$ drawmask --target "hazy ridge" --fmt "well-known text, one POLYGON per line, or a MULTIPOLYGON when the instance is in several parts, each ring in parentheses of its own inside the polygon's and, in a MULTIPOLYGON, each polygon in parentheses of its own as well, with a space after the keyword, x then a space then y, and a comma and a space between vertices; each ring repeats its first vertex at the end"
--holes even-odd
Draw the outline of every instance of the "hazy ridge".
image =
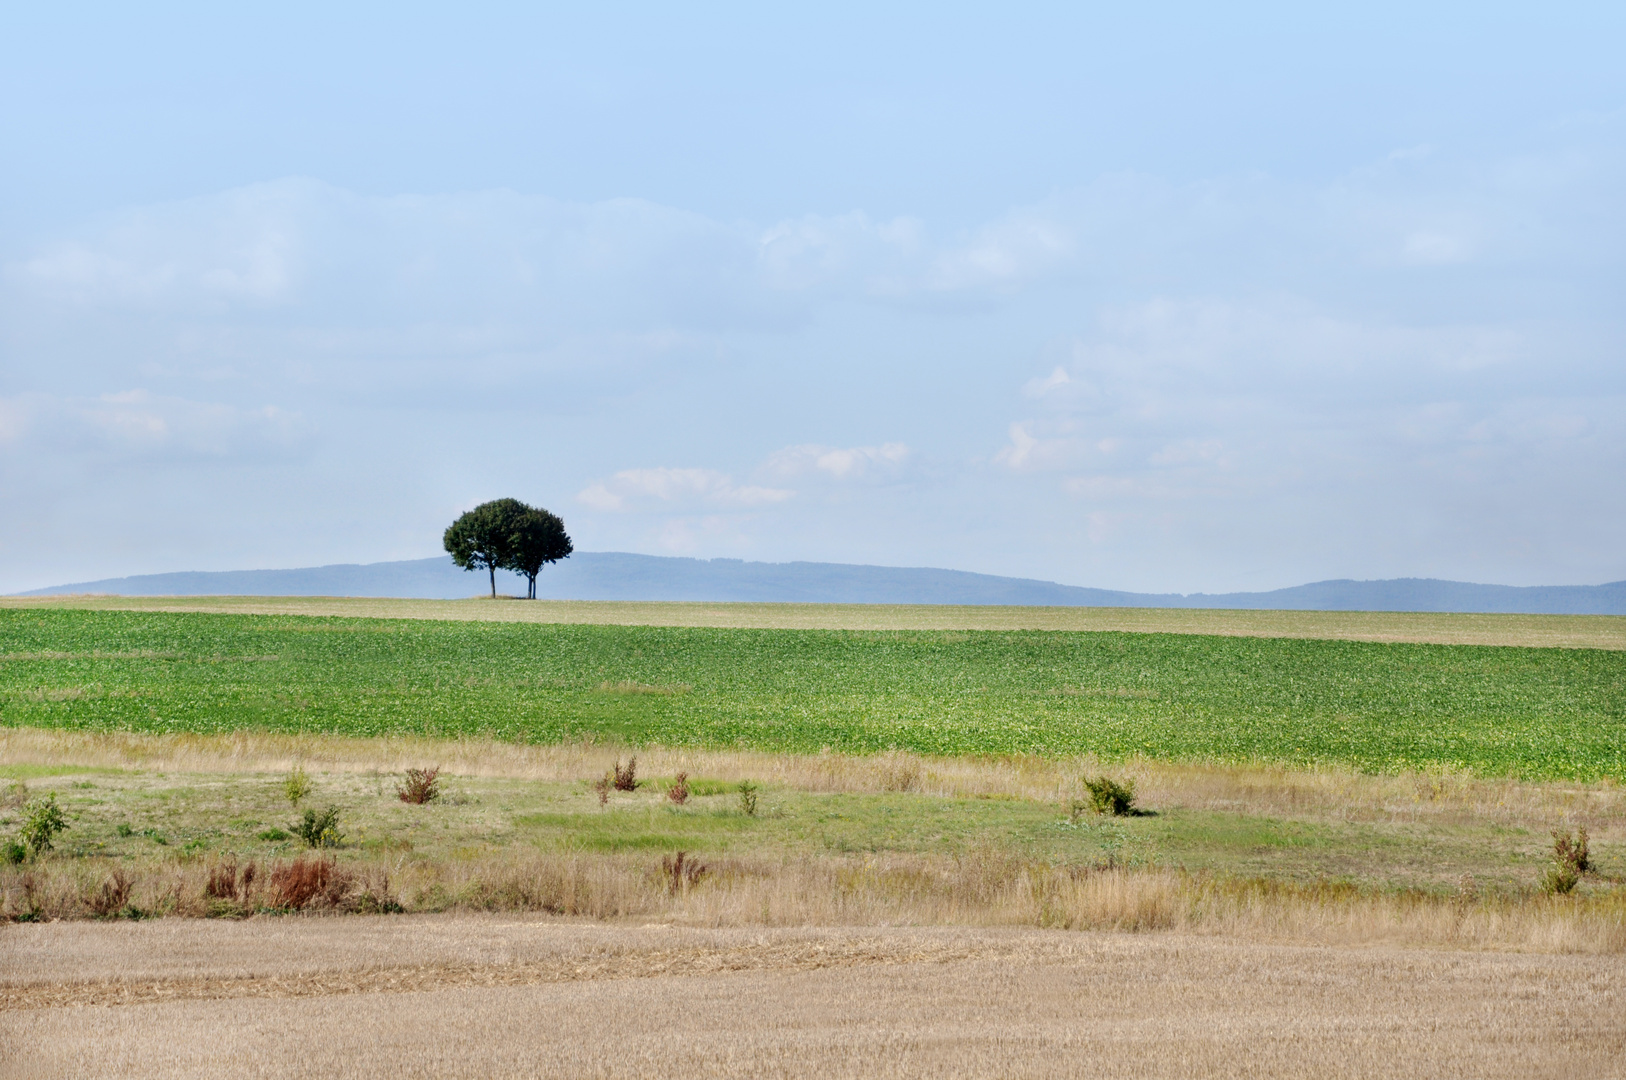
MULTIPOLYGON (((772 563, 724 559, 708 560, 611 552, 582 552, 546 570, 538 580, 538 598, 559 600, 728 601, 1267 609, 1300 610, 1626 615, 1626 581, 1590 586, 1505 586, 1410 578, 1367 581, 1331 580, 1264 592, 1152 594, 1099 589, 952 570, 806 562, 772 563)), ((155 574, 67 584, 18 594, 28 596, 92 593, 138 596, 260 595, 267 596, 335 596, 455 599, 484 593, 486 576, 461 571, 445 556, 416 560, 289 569, 155 574)), ((511 574, 498 574, 499 592, 521 593, 523 582, 511 574)))

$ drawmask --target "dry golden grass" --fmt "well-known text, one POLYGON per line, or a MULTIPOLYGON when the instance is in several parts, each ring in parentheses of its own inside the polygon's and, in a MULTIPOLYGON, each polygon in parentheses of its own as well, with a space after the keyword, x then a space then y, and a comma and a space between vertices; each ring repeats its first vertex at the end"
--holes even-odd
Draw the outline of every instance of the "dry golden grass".
POLYGON ((1611 1076, 1626 1058, 1626 970, 1616 957, 1441 953, 1383 948, 1281 947, 1178 935, 1113 935, 975 930, 710 930, 579 926, 531 919, 450 918, 14 926, 0 932, 7 1011, 0 1014, 10 1074, 34 1076, 636 1076, 707 1077, 1309 1076, 1468 1075, 1484 1077, 1611 1076))
POLYGON ((1626 649, 1626 616, 1526 615, 979 606, 470 600, 451 601, 360 598, 260 597, 126 597, 82 595, 32 598, 0 598, 0 608, 22 609, 64 607, 103 610, 178 611, 392 618, 750 628, 893 630, 1032 630, 1111 631, 1576 648, 1626 649))
MULTIPOLYGON (((650 919, 698 927, 897 926, 1003 926, 1218 935, 1281 943, 1355 945, 1380 944, 1621 956, 1626 953, 1626 894, 1617 889, 1592 897, 1438 895, 1365 891, 1347 886, 1206 877, 1177 871, 1048 866, 987 849, 955 858, 906 855, 706 858, 704 875, 675 889, 659 861, 643 854, 487 853, 434 862, 379 857, 340 864, 353 881, 337 906, 320 899, 307 913, 376 910, 380 900, 394 899, 415 911, 541 912, 611 922, 650 919)), ((131 870, 108 860, 80 860, 0 872, 0 908, 7 918, 84 919, 115 870, 134 877, 128 901, 150 916, 238 916, 268 907, 274 894, 269 865, 260 867, 256 887, 238 900, 211 899, 205 889, 216 862, 170 862, 131 870)))

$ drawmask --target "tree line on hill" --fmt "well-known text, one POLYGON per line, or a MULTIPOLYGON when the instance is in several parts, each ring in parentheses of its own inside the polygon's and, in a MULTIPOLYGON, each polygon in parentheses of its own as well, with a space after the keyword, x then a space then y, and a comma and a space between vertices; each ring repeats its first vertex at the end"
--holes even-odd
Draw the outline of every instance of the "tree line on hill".
POLYGON ((484 569, 489 573, 492 599, 496 598, 495 573, 499 568, 523 575, 528 581, 527 600, 536 598, 536 579, 543 566, 560 560, 571 554, 573 546, 561 518, 543 508, 530 506, 516 499, 506 498, 484 503, 458 517, 445 531, 442 542, 456 564, 468 571, 484 569))

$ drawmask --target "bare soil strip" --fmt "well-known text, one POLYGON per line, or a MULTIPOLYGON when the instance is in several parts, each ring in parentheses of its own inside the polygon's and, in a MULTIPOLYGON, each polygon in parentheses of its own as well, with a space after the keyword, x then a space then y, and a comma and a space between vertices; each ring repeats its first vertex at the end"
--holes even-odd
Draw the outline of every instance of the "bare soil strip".
POLYGON ((643 602, 439 600, 304 597, 124 597, 83 595, 29 598, 0 598, 0 608, 22 609, 63 607, 88 609, 593 624, 782 629, 1111 631, 1453 644, 1583 648, 1626 650, 1626 616, 1540 615, 989 606, 643 602))
POLYGON ((455 916, 364 919, 280 918, 235 923, 49 924, 0 930, 2 1076, 65 1076, 609 1077, 930 1076, 1621 1076, 1626 1058, 1626 964, 1613 957, 1265 945, 1190 936, 947 929, 725 931, 574 924, 554 920, 455 916))

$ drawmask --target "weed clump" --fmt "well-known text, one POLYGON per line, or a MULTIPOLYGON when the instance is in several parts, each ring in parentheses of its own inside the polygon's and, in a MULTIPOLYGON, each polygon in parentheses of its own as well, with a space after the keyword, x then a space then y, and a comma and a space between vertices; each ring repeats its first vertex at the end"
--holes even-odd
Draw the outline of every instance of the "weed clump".
POLYGON ((636 757, 631 757, 624 769, 617 759, 610 775, 611 781, 615 790, 622 791, 633 791, 637 789, 636 772, 636 757))
POLYGON ((1134 780, 1121 783, 1105 775, 1094 778, 1082 778, 1089 795, 1090 806, 1095 813, 1116 816, 1129 816, 1135 813, 1134 780))
POLYGON ((442 797, 438 779, 439 767, 427 769, 414 768, 406 770, 404 779, 397 787, 397 795, 401 801, 415 805, 422 805, 439 800, 442 797))
POLYGON ((709 873, 709 868, 703 863, 695 859, 690 859, 687 852, 680 850, 673 856, 667 856, 663 858, 662 866, 669 893, 674 896, 684 892, 697 883, 709 873))
POLYGON ((283 788, 284 794, 291 806, 297 809, 299 803, 311 793, 313 784, 301 765, 295 765, 283 782, 283 788))
POLYGON ((594 783, 593 788, 601 807, 606 806, 613 786, 611 777, 607 775, 600 778, 594 783))
POLYGON ((327 810, 320 813, 313 809, 307 809, 301 821, 293 826, 293 830, 310 848, 331 848, 339 846, 344 838, 344 834, 338 830, 339 812, 338 806, 330 806, 327 810))
POLYGON ((257 864, 251 860, 240 872, 235 862, 229 861, 217 865, 210 870, 204 889, 206 898, 247 904, 258 874, 257 864))
POLYGON ((666 796, 673 804, 680 805, 686 803, 690 795, 686 772, 678 772, 671 786, 667 789, 666 796))
POLYGON ((748 780, 744 780, 738 785, 739 802, 741 811, 748 816, 755 816, 757 809, 757 785, 748 780))
POLYGON ((93 917, 101 919, 114 918, 122 916, 136 917, 136 913, 129 903, 135 880, 120 869, 114 871, 95 893, 89 898, 89 906, 93 917))
POLYGON ((1543 879, 1542 890, 1551 895, 1561 895, 1571 893, 1579 882, 1582 876, 1592 870, 1589 848, 1589 835, 1583 826, 1575 836, 1568 832, 1553 831, 1553 864, 1543 879))

